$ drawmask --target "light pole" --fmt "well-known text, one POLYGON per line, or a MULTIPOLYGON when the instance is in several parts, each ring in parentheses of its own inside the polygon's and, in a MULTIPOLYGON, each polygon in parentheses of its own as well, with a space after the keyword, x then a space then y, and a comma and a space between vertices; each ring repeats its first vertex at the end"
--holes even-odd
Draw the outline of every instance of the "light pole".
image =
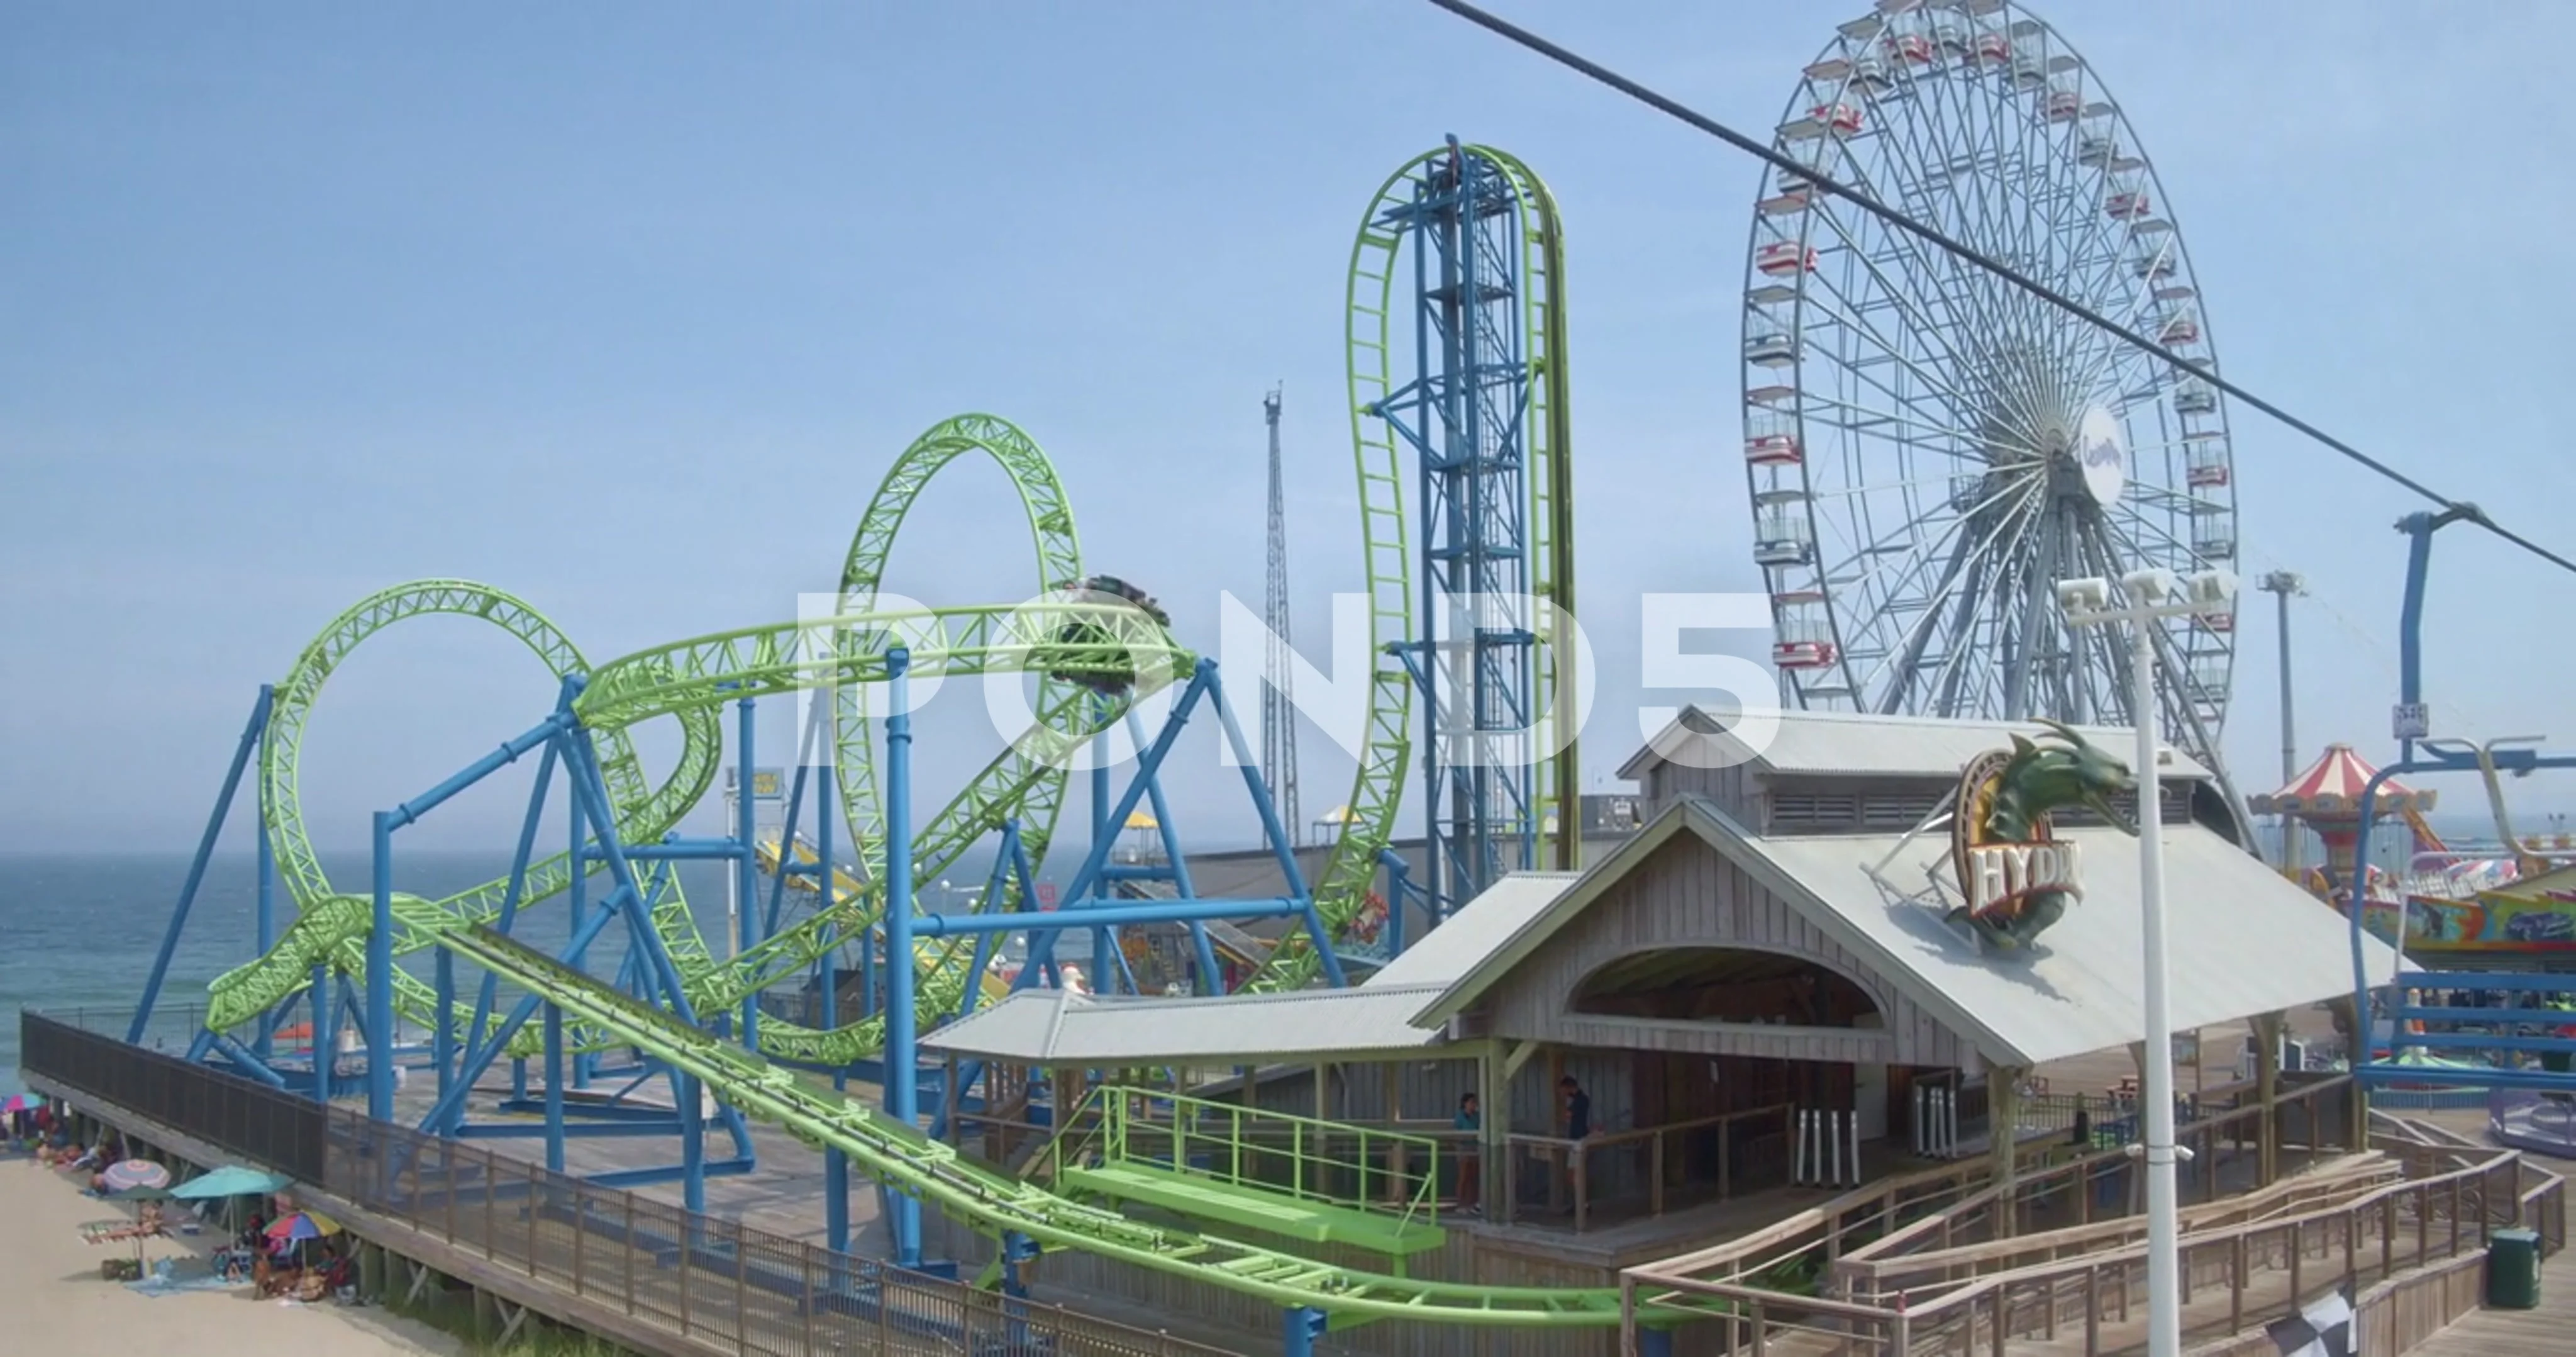
MULTIPOLYGON (((2289 602, 2292 596, 2306 594, 2303 577, 2291 571, 2277 570, 2266 573, 2257 584, 2260 590, 2277 594, 2281 730, 2282 734, 2282 785, 2286 788, 2298 774, 2297 749, 2294 731, 2294 700, 2289 602)), ((2282 819, 2283 849, 2282 867, 2295 881, 2300 857, 2300 830, 2293 817, 2284 815, 2282 819)))
POLYGON ((2096 577, 2060 582, 2057 598, 2070 625, 2127 624, 2131 643, 2131 704, 2136 730, 2137 825, 2140 843, 2145 1067, 2142 1090, 2148 1217, 2148 1357, 2179 1357, 2182 1348, 2173 1067, 2168 991, 2168 953, 2163 900, 2158 701, 2153 637, 2162 618, 2221 610, 2235 591, 2233 576, 2215 571, 2195 575, 2185 582, 2169 570, 2149 569, 2128 573, 2119 583, 2121 602, 2113 604, 2110 582, 2096 577))

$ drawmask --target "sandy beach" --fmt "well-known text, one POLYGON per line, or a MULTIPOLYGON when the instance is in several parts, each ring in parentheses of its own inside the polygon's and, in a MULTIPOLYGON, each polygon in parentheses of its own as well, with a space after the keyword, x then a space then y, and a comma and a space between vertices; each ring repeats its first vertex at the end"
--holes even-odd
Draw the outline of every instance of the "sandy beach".
MULTIPOLYGON (((10 1349, 56 1357, 261 1357, 287 1351, 314 1357, 460 1357, 466 1347, 454 1337, 378 1309, 254 1301, 247 1286, 150 1297, 100 1278, 100 1259, 131 1254, 132 1244, 87 1245, 79 1233, 80 1224, 130 1214, 130 1208, 84 1196, 70 1178, 20 1157, 0 1161, 0 1316, 6 1317, 10 1349)), ((145 1259, 201 1257, 209 1235, 145 1241, 145 1259)))

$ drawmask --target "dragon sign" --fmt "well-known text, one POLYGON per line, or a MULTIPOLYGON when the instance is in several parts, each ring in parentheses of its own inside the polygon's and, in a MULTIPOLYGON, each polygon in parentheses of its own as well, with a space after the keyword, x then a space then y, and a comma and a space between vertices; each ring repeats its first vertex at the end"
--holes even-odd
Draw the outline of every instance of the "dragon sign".
POLYGON ((1969 928, 1988 950, 2008 951, 2025 948, 2083 893, 2079 845, 2054 838, 2050 812, 2071 806, 2087 806, 2124 832, 2136 834, 2136 827, 2110 803, 2110 795, 2135 788, 2129 767, 2060 723, 2043 721, 2051 732, 2037 741, 2015 734, 2011 748, 1980 755, 1963 769, 1952 820, 1952 856, 1965 903, 1949 912, 1947 921, 1969 928))

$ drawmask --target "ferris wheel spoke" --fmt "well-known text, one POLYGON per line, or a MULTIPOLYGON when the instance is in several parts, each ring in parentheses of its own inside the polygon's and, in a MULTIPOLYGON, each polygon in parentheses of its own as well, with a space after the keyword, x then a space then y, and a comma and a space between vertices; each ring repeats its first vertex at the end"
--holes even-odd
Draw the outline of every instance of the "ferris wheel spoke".
MULTIPOLYGON (((1858 262, 1869 275, 1878 292, 1898 314, 1909 333, 1919 335, 1940 347, 1942 357, 1952 364, 1964 368, 1965 361, 1941 326, 1922 310, 1919 301, 1885 272, 1880 262, 1842 220, 1839 213, 1827 212, 1821 215, 1841 245, 1840 253, 1858 262)), ((1894 347, 1880 336, 1882 347, 1894 347)))
MULTIPOLYGON (((1802 404, 1824 406, 1855 418, 1837 421, 1846 430, 1866 434, 1874 431, 1874 426, 1888 426, 1956 439, 1972 446, 1980 441, 1980 437, 1947 424, 1928 421, 1839 400, 1826 394, 1801 392, 1802 404)), ((1969 453, 1954 453, 1961 456, 1973 456, 1969 453)))
MULTIPOLYGON (((1847 382, 1870 390, 1905 408, 1922 411, 1918 398, 1899 391, 1867 369, 1846 362, 1838 366, 1838 372, 1847 382)), ((1957 435, 1966 440, 1972 449, 1983 441, 1978 435, 1962 433, 1957 435)), ((1955 396, 1943 382, 1933 394, 1955 396)), ((1916 421, 1926 427, 1950 428, 1936 421, 1916 421)), ((1802 388, 1801 400, 1806 399, 1802 388)))
MULTIPOLYGON (((1980 568, 2021 516, 2021 506, 2005 511, 1998 504, 1991 514, 1991 524, 1982 539, 1972 539, 1968 533, 1960 532, 1939 585, 1923 592, 1919 615, 1906 629, 1901 645, 1891 650, 1889 659, 1863 681, 1864 691, 1891 673, 1891 685, 1880 709, 1889 712, 1900 706, 1923 655, 1968 570, 1980 568)), ((1936 542, 1931 550, 1918 557, 1914 569, 1918 574, 1931 560, 1942 543, 1936 542)), ((2022 491, 2025 502, 2036 493, 2039 482, 2034 481, 2022 491)), ((1955 521, 1963 526, 1976 520, 1965 513, 1955 521)))
MULTIPOLYGON (((1975 678, 1974 691, 1999 708, 2009 688, 2006 646, 2016 600, 2025 593, 2034 532, 2041 524, 2043 515, 2031 510, 2011 516, 2013 536, 1990 566, 1982 607, 1949 642, 1962 666, 1962 678, 1975 678)), ((1964 710, 1954 703, 1943 712, 1954 716, 1964 710)))
MULTIPOLYGON (((1847 310, 1827 306, 1819 308, 1829 322, 1845 329, 1852 335, 1869 343, 1878 354, 1937 393, 1948 398, 1954 412, 1965 407, 1967 398, 1938 367, 1909 354, 1890 341, 1873 326, 1847 310)), ((1846 369, 1893 399, 1906 400, 1894 390, 1868 375, 1858 363, 1845 364, 1846 369)))

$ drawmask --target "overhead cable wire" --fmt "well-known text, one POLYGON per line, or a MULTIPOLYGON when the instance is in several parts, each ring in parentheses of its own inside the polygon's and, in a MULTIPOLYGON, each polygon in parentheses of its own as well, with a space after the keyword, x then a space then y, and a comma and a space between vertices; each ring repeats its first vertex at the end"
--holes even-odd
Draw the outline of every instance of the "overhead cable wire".
POLYGON ((2205 367, 1966 244, 1634 80, 1462 0, 1426 0, 1433 5, 1644 104, 1778 168, 1794 172, 1816 191, 1840 197, 1892 226, 1996 276, 2018 288, 2203 381, 2362 466, 2563 570, 2576 574, 2576 562, 2495 522, 2474 504, 2449 497, 2205 367))

